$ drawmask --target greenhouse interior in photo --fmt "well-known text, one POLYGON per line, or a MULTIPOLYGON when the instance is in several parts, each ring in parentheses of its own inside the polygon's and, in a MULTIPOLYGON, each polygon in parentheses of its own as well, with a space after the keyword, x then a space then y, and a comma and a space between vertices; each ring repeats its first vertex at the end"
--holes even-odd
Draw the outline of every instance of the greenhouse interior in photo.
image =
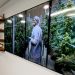
MULTIPOLYGON (((2 34, 1 36, 0 34, 0 45, 4 48, 2 50, 1 46, 0 46, 1 52, 7 52, 18 57, 22 58, 22 59, 37 65, 45 68, 49 70, 53 71, 62 75, 75 75, 75 0, 45 0, 35 1, 37 0, 32 0, 34 2, 32 2, 33 4, 30 3, 32 1, 30 0, 30 2, 28 1, 26 0, 26 2, 25 8, 24 5, 23 1, 21 5, 20 6, 21 1, 14 0, 12 5, 11 1, 13 0, 10 0, 10 2, 8 2, 8 7, 5 1, 6 6, 0 5, 3 6, 1 10, 1 6, 0 8, 1 12, 0 13, 2 12, 3 15, 4 13, 3 18, 0 18, 1 23, 4 23, 4 31, 3 29, 2 31, 0 27, 0 32, 1 35, 3 31, 4 33, 4 40, 1 39, 2 34), (27 3, 29 2, 29 4, 28 6, 26 3, 27 3), (21 8, 23 8, 24 9, 20 11, 21 8), (22 5, 23 3, 23 7, 22 5), (15 1, 17 2, 14 2, 15 1)), ((52 74, 55 75, 59 75, 57 74, 52 74)), ((10 64, 9 62, 8 64, 10 64)), ((11 75, 13 75, 12 73, 11 75)))

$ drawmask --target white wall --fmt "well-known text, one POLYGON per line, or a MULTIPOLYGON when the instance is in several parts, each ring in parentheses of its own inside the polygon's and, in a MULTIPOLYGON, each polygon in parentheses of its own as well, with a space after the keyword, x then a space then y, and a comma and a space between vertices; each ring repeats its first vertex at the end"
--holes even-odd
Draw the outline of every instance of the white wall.
POLYGON ((5 6, 0 9, 0 13, 3 14, 4 13, 6 18, 18 13, 33 7, 45 2, 49 0, 11 0, 10 2, 5 5, 5 6))

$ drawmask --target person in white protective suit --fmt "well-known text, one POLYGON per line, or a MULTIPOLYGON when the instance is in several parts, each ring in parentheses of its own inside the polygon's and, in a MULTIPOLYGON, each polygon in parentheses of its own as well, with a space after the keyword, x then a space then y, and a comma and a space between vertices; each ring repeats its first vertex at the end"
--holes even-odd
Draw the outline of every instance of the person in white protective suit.
POLYGON ((34 62, 38 64, 42 63, 41 62, 41 58, 42 44, 42 30, 40 26, 40 18, 37 16, 35 16, 33 20, 33 27, 31 37, 29 37, 31 46, 30 49, 30 57, 33 61, 34 62))

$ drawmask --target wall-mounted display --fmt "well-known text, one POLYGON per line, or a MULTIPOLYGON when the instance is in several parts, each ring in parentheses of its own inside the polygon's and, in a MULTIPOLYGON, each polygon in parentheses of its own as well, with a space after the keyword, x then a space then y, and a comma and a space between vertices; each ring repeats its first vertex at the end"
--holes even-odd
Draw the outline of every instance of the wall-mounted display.
POLYGON ((75 71, 75 34, 74 36, 75 32, 75 0, 52 0, 50 1, 49 1, 34 7, 23 12, 17 14, 5 20, 5 50, 21 57, 35 63, 43 66, 47 68, 62 74, 65 75, 69 75, 69 74, 73 75, 75 71))

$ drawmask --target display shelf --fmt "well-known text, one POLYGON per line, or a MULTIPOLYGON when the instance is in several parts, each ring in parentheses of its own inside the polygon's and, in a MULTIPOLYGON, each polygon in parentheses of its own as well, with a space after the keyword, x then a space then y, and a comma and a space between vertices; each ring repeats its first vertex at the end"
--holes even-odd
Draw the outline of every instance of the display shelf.
POLYGON ((4 39, 0 39, 0 42, 4 42, 4 39))
MULTIPOLYGON (((4 43, 4 38, 1 38, 0 41, 1 42, 0 45, 0 51, 4 51, 4 44, 1 43, 4 43)), ((5 19, 4 21, 4 15, 2 16, 0 16, 0 26, 3 22, 4 24, 5 19)), ((0 33, 4 33, 4 29, 2 28, 0 28, 0 33)))
POLYGON ((0 43, 0 51, 4 51, 4 44, 0 43))
POLYGON ((0 17, 0 24, 4 22, 5 21, 4 16, 5 15, 1 16, 0 17))
POLYGON ((5 32, 3 31, 5 30, 0 28, 0 32, 5 32))
POLYGON ((0 51, 4 51, 4 48, 2 47, 0 47, 0 51))

